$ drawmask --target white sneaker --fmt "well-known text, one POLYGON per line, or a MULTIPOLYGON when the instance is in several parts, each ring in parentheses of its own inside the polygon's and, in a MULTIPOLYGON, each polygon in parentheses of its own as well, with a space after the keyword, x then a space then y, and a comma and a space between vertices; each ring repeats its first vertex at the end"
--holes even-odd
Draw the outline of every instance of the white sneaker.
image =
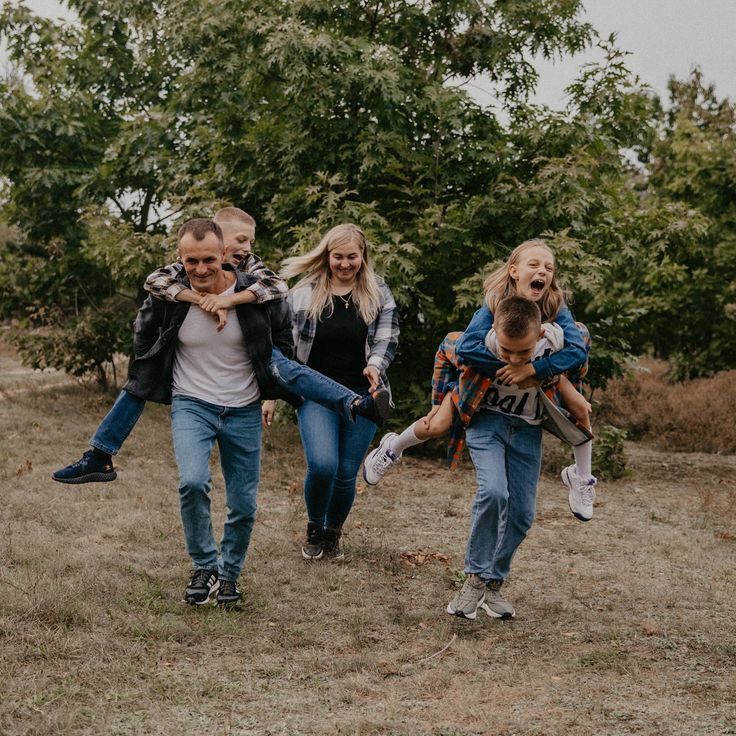
POLYGON ((390 448, 391 441, 398 436, 395 432, 390 432, 383 436, 377 448, 375 449, 366 456, 363 466, 363 477, 366 483, 370 485, 377 485, 389 469, 398 462, 401 456, 394 453, 390 448))
POLYGON ((589 480, 584 480, 579 477, 576 472, 576 465, 566 467, 562 472, 561 477, 563 482, 569 491, 568 499, 571 512, 578 519, 582 521, 588 521, 592 518, 594 506, 596 478, 591 476, 589 480))

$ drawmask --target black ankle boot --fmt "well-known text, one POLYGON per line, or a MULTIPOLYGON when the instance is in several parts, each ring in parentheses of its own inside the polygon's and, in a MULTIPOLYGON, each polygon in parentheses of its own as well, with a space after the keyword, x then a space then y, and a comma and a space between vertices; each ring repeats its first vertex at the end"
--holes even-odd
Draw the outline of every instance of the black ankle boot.
POLYGON ((324 536, 324 530, 320 524, 312 522, 308 522, 307 529, 306 541, 302 548, 302 556, 308 560, 317 560, 323 558, 324 536))
POLYGON ((340 543, 341 533, 341 528, 325 528, 323 532, 323 550, 325 558, 336 560, 340 560, 344 559, 344 552, 341 547, 340 543))

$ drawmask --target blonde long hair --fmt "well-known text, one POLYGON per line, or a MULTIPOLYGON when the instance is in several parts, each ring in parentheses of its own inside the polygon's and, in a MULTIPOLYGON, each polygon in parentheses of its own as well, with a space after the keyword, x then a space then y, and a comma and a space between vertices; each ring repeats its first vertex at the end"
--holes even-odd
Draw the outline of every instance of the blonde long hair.
MULTIPOLYGON (((504 297, 517 294, 516 283, 509 273, 511 265, 517 265, 524 253, 532 247, 544 247, 554 258, 554 254, 546 241, 537 238, 525 241, 516 247, 503 265, 491 273, 485 280, 483 285, 486 304, 491 312, 495 314, 498 304, 504 297)), ((567 295, 557 280, 555 270, 549 287, 539 303, 543 318, 549 321, 554 321, 567 295)))
POLYGON ((294 289, 313 285, 313 291, 307 315, 313 319, 318 319, 326 309, 329 317, 334 309, 331 286, 331 271, 329 265, 329 253, 336 248, 346 245, 355 244, 361 249, 362 264, 356 276, 352 292, 356 309, 364 321, 369 324, 375 320, 380 310, 381 296, 376 276, 369 259, 368 247, 365 235, 361 228, 351 223, 344 223, 331 228, 323 237, 318 246, 304 255, 289 257, 283 261, 280 275, 285 279, 304 274, 302 278, 295 284, 294 289))

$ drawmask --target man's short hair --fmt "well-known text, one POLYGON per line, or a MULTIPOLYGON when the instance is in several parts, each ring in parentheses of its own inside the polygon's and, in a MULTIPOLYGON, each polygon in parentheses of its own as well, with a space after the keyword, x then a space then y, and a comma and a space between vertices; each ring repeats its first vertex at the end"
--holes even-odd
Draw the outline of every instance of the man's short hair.
POLYGON ((497 333, 500 329, 508 337, 513 339, 525 337, 532 330, 538 333, 541 329, 541 311, 536 303, 522 296, 513 295, 504 298, 498 304, 494 318, 494 323, 497 333))
POLYGON ((224 236, 221 228, 217 223, 212 220, 204 218, 195 218, 184 223, 180 228, 177 234, 177 242, 181 242, 181 240, 185 235, 190 234, 198 241, 204 240, 208 233, 214 233, 222 245, 224 242, 224 236))
POLYGON ((256 223, 254 218, 243 210, 236 207, 224 207, 216 212, 213 218, 214 222, 241 222, 255 227, 256 223))

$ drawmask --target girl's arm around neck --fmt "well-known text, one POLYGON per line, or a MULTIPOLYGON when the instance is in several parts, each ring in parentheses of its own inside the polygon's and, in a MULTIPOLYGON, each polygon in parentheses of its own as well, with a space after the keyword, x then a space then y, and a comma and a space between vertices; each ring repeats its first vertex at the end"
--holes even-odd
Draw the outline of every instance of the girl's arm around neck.
POLYGON ((493 315, 486 305, 477 310, 463 334, 459 339, 456 346, 456 354, 460 362, 471 367, 486 377, 494 378, 497 370, 505 365, 489 352, 485 344, 485 337, 493 325, 493 315))
POLYGON ((533 364, 537 378, 543 381, 555 375, 561 374, 580 366, 586 362, 588 355, 584 340, 568 307, 563 305, 560 310, 555 321, 563 330, 564 340, 564 347, 558 352, 554 353, 548 357, 535 360, 533 364))

